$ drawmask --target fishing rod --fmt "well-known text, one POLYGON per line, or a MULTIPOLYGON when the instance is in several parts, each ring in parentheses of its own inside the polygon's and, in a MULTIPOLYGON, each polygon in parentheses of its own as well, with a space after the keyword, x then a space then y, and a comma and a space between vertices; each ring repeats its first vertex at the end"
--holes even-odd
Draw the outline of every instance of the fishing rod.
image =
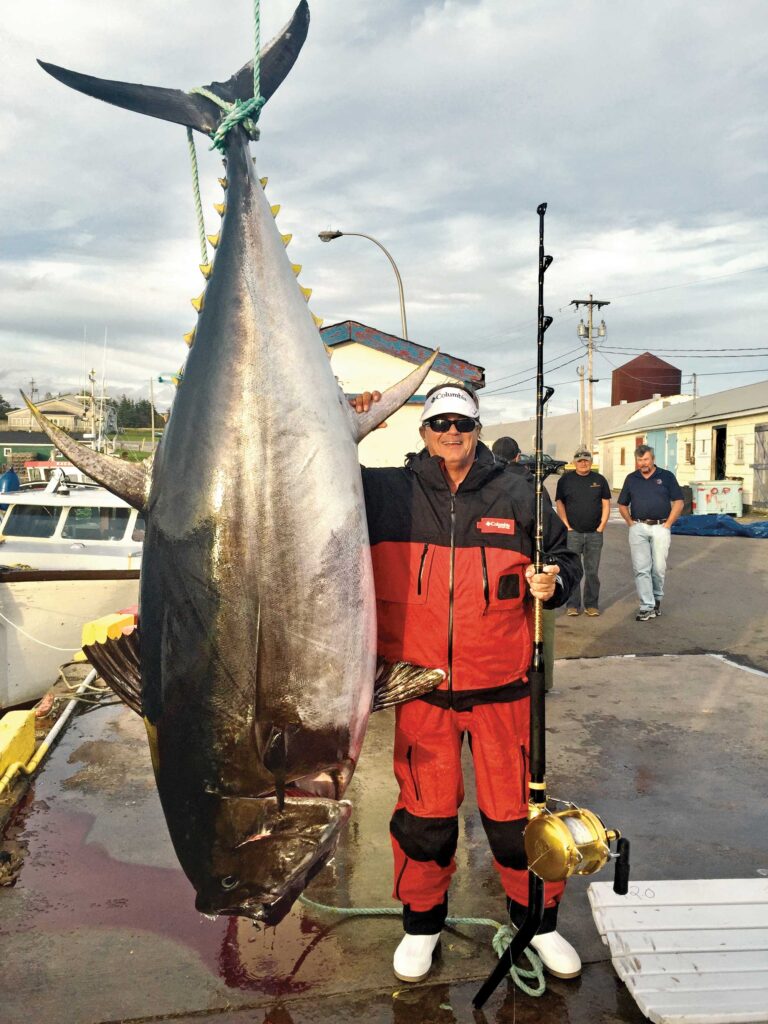
MULTIPOLYGON (((530 771, 527 823, 523 834, 528 866, 528 905, 526 915, 515 936, 473 999, 474 1008, 479 1010, 519 959, 540 926, 544 915, 544 881, 561 881, 573 874, 593 874, 611 859, 617 859, 613 890, 622 895, 627 894, 629 875, 629 842, 616 830, 607 830, 597 814, 565 801, 552 801, 566 806, 565 811, 549 811, 545 775, 545 655, 542 599, 535 598, 533 604, 533 650, 528 676, 530 687, 529 761, 530 771), (617 842, 617 853, 611 853, 611 841, 617 842)), ((535 574, 543 572, 545 563, 544 540, 544 499, 543 430, 544 408, 555 389, 544 384, 543 358, 544 336, 554 319, 544 314, 544 276, 554 258, 544 253, 544 219, 548 203, 537 206, 539 221, 535 462, 534 556, 533 561, 535 574)))

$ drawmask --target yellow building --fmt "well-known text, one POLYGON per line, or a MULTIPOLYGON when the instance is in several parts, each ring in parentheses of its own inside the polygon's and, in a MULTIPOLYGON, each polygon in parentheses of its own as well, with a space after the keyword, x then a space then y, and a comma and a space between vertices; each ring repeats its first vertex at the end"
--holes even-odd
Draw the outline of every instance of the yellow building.
POLYGON ((645 443, 654 449, 656 464, 674 472, 681 485, 731 479, 743 481, 743 505, 768 512, 768 381, 676 403, 656 413, 630 421, 621 428, 598 436, 598 447, 601 469, 614 487, 620 487, 626 474, 634 470, 634 448, 645 443))
MULTIPOLYGON (((54 424, 69 432, 83 432, 92 429, 90 418, 91 399, 87 396, 68 394, 37 402, 37 408, 54 424)), ((37 422, 26 407, 10 410, 7 416, 7 429, 13 431, 33 431, 37 429, 37 422)))
MULTIPOLYGON (((365 391, 384 390, 399 381, 431 355, 435 350, 352 321, 346 321, 322 328, 321 335, 332 353, 331 365, 341 387, 350 398, 365 391)), ((478 389, 485 385, 484 368, 447 354, 440 353, 426 379, 414 397, 387 421, 386 427, 372 432, 359 446, 361 464, 368 466, 401 466, 407 453, 423 448, 418 431, 426 393, 437 384, 449 381, 468 382, 478 389)))

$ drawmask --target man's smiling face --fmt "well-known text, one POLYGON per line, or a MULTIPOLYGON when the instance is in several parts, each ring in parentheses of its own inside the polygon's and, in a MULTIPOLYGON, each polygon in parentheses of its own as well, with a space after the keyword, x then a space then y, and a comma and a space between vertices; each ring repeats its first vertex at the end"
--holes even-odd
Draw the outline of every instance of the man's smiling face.
MULTIPOLYGON (((474 461, 480 430, 479 423, 472 431, 464 433, 458 431, 455 426, 451 426, 449 430, 441 433, 432 429, 429 419, 420 429, 421 436, 430 455, 439 457, 444 461, 447 469, 458 470, 469 469, 474 461)), ((455 413, 448 413, 438 418, 454 422, 467 418, 455 413)))

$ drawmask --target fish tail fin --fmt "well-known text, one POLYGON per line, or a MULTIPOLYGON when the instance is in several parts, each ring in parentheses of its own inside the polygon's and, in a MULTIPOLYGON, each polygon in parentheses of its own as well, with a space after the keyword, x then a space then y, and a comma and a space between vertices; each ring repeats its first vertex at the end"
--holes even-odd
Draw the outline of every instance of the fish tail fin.
MULTIPOLYGON (((188 93, 178 90, 97 78, 39 60, 40 67, 65 85, 85 94, 123 108, 183 125, 209 135, 215 132, 222 115, 221 107, 203 95, 188 93)), ((309 22, 309 11, 307 0, 301 0, 292 18, 279 35, 262 50, 260 64, 260 91, 264 101, 268 100, 289 73, 306 38, 309 22)), ((253 98, 253 61, 250 61, 226 82, 211 82, 205 89, 229 104, 253 98)))
POLYGON ((413 396, 428 374, 439 354, 439 350, 435 350, 432 355, 417 368, 399 382, 383 392, 380 400, 372 405, 368 412, 357 414, 351 411, 355 439, 358 443, 373 430, 395 412, 413 396))
POLYGON ((151 476, 144 464, 127 462, 117 457, 100 453, 75 440, 54 424, 21 392, 22 397, 41 428, 57 448, 76 466, 111 492, 141 511, 146 512, 151 476))

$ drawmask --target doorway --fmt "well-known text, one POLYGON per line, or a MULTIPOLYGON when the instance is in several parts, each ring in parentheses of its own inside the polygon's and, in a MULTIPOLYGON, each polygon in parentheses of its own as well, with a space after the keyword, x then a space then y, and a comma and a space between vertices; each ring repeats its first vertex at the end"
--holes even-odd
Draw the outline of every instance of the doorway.
POLYGON ((712 479, 717 480, 725 479, 726 473, 726 455, 727 429, 724 424, 723 426, 714 427, 712 433, 712 479))

